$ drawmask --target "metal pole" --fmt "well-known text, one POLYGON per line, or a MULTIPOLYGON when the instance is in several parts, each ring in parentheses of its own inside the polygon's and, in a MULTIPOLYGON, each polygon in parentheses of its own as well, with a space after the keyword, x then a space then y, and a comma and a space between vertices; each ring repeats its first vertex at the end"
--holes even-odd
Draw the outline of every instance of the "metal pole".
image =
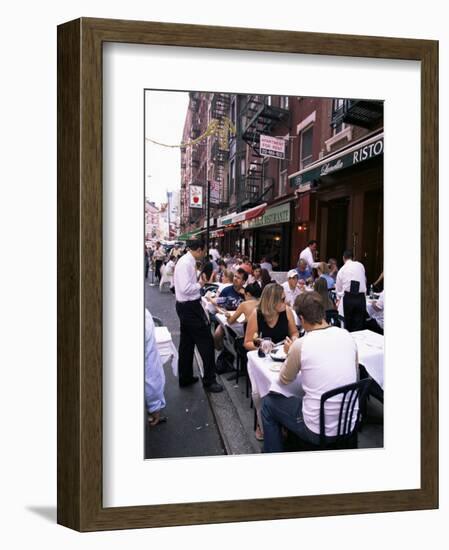
POLYGON ((206 223, 206 256, 207 258, 209 254, 210 226, 210 180, 207 180, 207 193, 206 214, 207 218, 206 223))

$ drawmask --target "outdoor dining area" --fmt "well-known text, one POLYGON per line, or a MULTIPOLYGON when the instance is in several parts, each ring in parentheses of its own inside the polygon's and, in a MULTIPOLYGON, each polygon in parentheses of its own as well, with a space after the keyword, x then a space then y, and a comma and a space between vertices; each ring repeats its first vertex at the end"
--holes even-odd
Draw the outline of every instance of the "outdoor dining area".
MULTIPOLYGON (((279 339, 266 336, 259 330, 253 332, 254 318, 258 315, 260 324, 260 297, 255 301, 254 309, 258 314, 246 315, 228 305, 216 300, 218 285, 206 285, 201 299, 203 307, 210 320, 213 333, 222 333, 222 347, 217 362, 218 373, 233 382, 233 388, 238 389, 243 383, 248 407, 252 412, 254 435, 263 445, 264 452, 358 448, 358 434, 367 428, 369 403, 374 400, 383 420, 384 360, 384 335, 369 329, 369 323, 360 324, 357 320, 339 314, 336 308, 325 312, 321 329, 327 327, 332 328, 334 335, 329 341, 329 352, 324 339, 320 357, 330 359, 328 364, 338 370, 342 358, 332 356, 333 341, 344 333, 352 341, 345 344, 349 350, 352 343, 356 353, 354 371, 346 378, 333 377, 338 382, 330 388, 326 379, 320 386, 326 389, 312 407, 319 407, 316 413, 318 420, 314 430, 318 438, 300 438, 295 428, 289 431, 287 422, 278 417, 283 447, 275 445, 271 451, 267 440, 264 404, 271 401, 291 404, 296 398, 301 405, 310 391, 310 373, 306 369, 307 354, 312 352, 302 343, 301 367, 292 380, 283 380, 281 375, 288 356, 293 353, 292 340, 308 343, 319 334, 321 340, 324 330, 313 332, 307 322, 301 322, 300 309, 293 304, 285 306, 287 321, 284 333, 280 334, 279 339), (326 415, 333 418, 330 422, 333 435, 329 436, 329 423, 326 415)), ((287 273, 272 272, 272 285, 281 295, 281 302, 285 303, 287 273)), ((369 312, 379 299, 379 294, 371 292, 367 294, 363 293, 363 319, 369 321, 369 312)), ((301 293, 317 296, 313 285, 307 285, 301 293)), ((328 289, 329 302, 335 303, 335 289, 328 289)), ((357 285, 352 285, 347 297, 351 301, 351 291, 358 291, 357 285)), ((360 316, 360 311, 356 308, 352 310, 353 317, 360 316)))

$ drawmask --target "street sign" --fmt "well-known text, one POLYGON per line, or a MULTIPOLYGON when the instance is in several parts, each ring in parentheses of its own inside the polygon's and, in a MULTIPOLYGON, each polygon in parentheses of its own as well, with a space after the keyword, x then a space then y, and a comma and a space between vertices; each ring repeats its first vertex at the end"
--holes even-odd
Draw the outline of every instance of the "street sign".
POLYGON ((203 206, 203 188, 200 186, 190 185, 189 189, 190 195, 190 208, 202 208, 203 206))
POLYGON ((212 180, 211 179, 210 186, 210 203, 213 204, 219 204, 220 202, 220 182, 212 180))
POLYGON ((278 138, 270 136, 264 135, 260 135, 260 154, 264 156, 268 156, 283 159, 285 159, 285 142, 284 138, 278 138))

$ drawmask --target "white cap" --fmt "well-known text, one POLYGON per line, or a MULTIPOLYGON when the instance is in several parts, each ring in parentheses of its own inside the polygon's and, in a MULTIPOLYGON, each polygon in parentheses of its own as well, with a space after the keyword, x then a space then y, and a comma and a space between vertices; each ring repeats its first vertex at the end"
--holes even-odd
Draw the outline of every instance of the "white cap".
POLYGON ((298 277, 298 274, 296 270, 294 269, 290 269, 292 270, 288 271, 288 275, 287 273, 288 278, 298 277))

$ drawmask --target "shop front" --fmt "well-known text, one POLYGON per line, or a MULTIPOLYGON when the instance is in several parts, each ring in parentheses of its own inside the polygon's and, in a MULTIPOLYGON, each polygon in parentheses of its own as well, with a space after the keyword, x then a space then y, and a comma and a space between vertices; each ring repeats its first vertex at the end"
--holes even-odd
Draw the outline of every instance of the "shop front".
POLYGON ((245 247, 251 260, 258 263, 265 256, 269 257, 273 264, 273 269, 281 271, 286 271, 291 267, 290 263, 291 201, 267 208, 263 214, 251 220, 242 223, 242 239, 245 247))
POLYGON ((340 266, 342 262, 342 254, 345 249, 351 249, 356 259, 364 264, 369 281, 374 281, 383 270, 383 132, 367 137, 362 141, 317 162, 297 174, 290 175, 290 184, 295 187, 298 198, 295 207, 295 221, 293 233, 293 244, 298 250, 306 246, 308 240, 314 239, 318 240, 319 258, 323 261, 332 257, 336 258, 340 266))

